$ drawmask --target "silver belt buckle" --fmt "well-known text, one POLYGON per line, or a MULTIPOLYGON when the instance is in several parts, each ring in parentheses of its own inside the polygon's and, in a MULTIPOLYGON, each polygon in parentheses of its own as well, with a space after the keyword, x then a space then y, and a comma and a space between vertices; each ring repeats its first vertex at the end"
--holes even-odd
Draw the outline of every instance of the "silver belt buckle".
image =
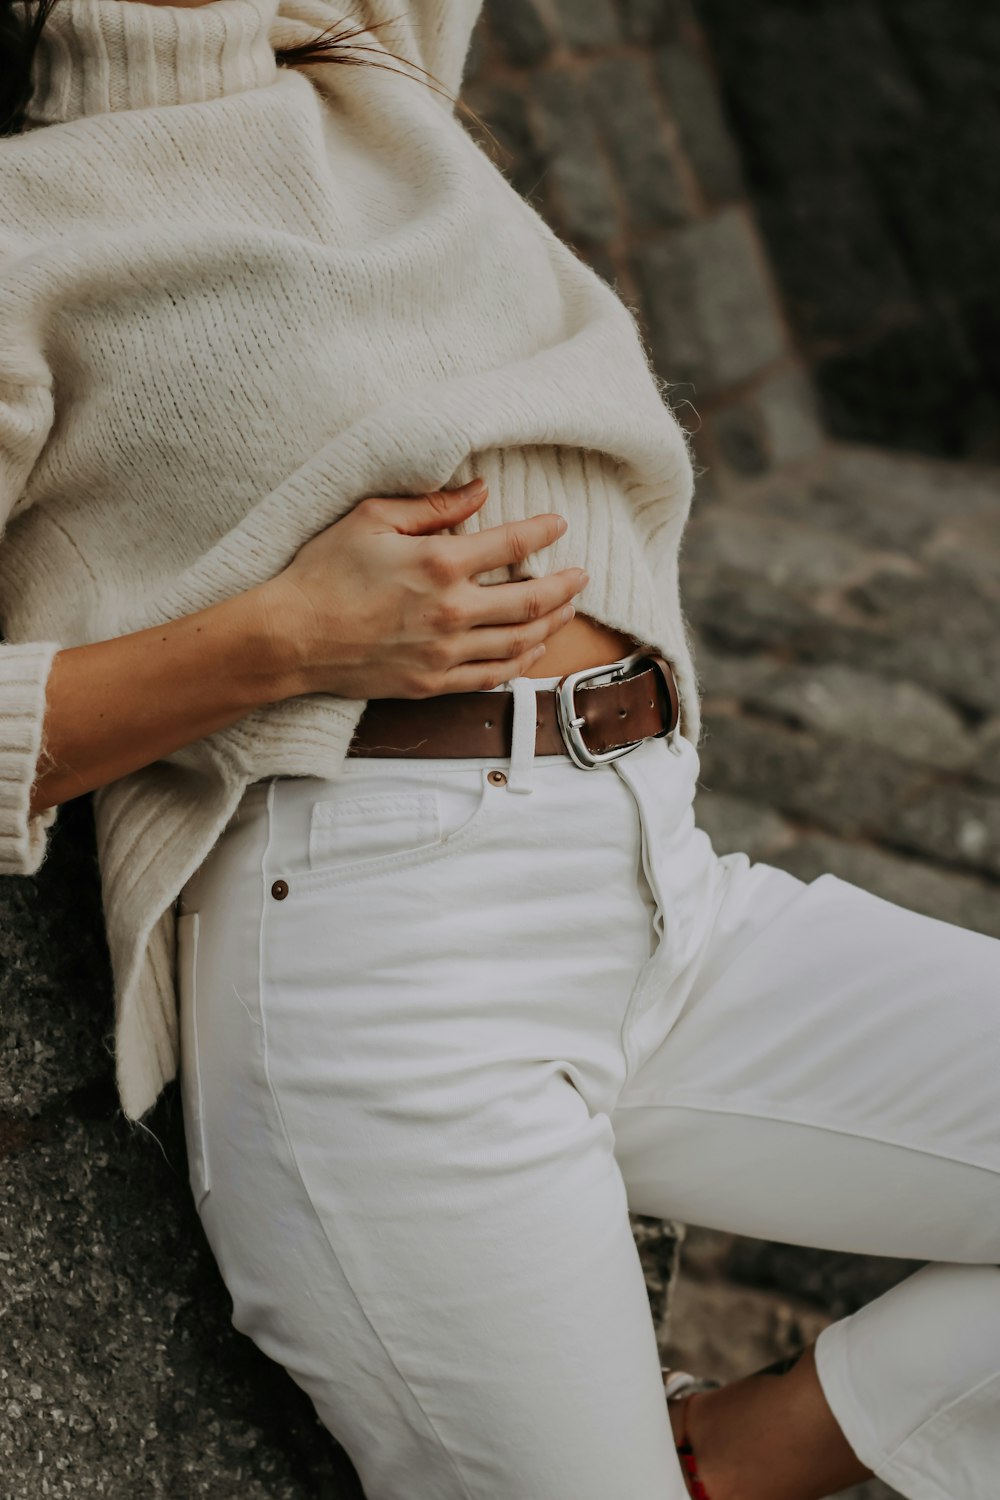
POLYGON ((644 737, 602 752, 592 752, 585 744, 580 731, 585 719, 577 714, 574 698, 575 689, 579 683, 603 676, 611 682, 625 678, 639 662, 651 659, 648 651, 638 651, 616 663, 578 670, 563 677, 556 688, 556 712, 558 727, 569 755, 576 765, 583 769, 592 769, 623 756, 643 742, 644 737))

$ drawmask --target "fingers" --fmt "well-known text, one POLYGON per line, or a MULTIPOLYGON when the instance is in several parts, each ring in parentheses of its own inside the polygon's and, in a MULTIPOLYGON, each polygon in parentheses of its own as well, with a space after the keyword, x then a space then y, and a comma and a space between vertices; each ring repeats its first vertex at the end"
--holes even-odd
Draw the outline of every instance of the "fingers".
POLYGON ((589 576, 582 568, 569 568, 541 578, 487 586, 473 585, 467 608, 467 619, 470 626, 500 625, 538 620, 570 601, 588 582, 589 576))
POLYGON ((432 492, 423 496, 398 498, 374 497, 361 502, 358 509, 364 509, 372 519, 402 534, 417 536, 430 534, 456 524, 472 515, 485 501, 487 494, 486 486, 481 479, 475 479, 457 489, 432 492))
POLYGON ((441 546, 447 548, 449 560, 458 574, 468 577, 498 567, 522 562, 531 553, 550 545, 567 531, 567 521, 557 513, 548 513, 491 527, 477 533, 439 539, 441 546))
POLYGON ((443 694, 482 691, 489 691, 512 678, 525 675, 538 660, 544 660, 544 645, 540 645, 516 659, 505 658, 489 661, 469 662, 453 668, 446 673, 442 683, 437 691, 443 694))
POLYGON ((505 658, 510 664, 525 657, 539 644, 544 644, 548 637, 568 623, 575 613, 573 604, 565 604, 536 621, 503 627, 483 626, 470 632, 455 642, 456 655, 464 659, 463 664, 481 661, 490 661, 505 658))

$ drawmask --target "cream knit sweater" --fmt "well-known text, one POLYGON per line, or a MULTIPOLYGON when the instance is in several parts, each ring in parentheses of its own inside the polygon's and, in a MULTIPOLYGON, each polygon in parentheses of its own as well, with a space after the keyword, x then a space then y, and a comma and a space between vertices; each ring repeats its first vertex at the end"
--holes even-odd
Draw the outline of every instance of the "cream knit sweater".
MULTIPOLYGON (((525 565, 526 576, 583 564, 592 578, 577 602, 582 611, 664 653, 677 666, 684 734, 698 742, 699 698, 678 593, 678 551, 693 484, 687 445, 651 367, 630 310, 526 205, 465 131, 450 103, 402 65, 277 67, 274 52, 345 18, 393 23, 360 38, 428 69, 456 94, 479 0, 282 0, 219 0, 194 9, 124 0, 57 0, 43 35, 25 135, 0 140, 0 614, 0 872, 31 875, 39 868, 56 810, 29 817, 29 796, 40 750, 47 676, 56 650, 137 630, 202 608, 276 574, 304 541, 369 495, 416 495, 483 474, 491 495, 464 530, 553 509, 569 519, 568 533, 525 565)), ((173 932, 176 896, 229 821, 249 780, 279 773, 336 776, 365 703, 317 693, 268 707, 96 792, 94 801, 106 923, 115 979, 117 1076, 124 1115, 137 1120, 178 1068, 173 932)))

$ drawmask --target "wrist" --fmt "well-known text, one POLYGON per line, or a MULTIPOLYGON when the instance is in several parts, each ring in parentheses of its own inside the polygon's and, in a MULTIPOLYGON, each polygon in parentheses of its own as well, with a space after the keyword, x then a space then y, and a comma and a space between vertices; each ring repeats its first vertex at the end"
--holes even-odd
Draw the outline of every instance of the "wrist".
POLYGON ((300 633, 295 630, 292 612, 278 590, 272 586, 277 580, 268 580, 216 606, 226 612, 234 633, 235 655, 234 665, 242 694, 249 708, 294 697, 308 691, 302 653, 300 633))

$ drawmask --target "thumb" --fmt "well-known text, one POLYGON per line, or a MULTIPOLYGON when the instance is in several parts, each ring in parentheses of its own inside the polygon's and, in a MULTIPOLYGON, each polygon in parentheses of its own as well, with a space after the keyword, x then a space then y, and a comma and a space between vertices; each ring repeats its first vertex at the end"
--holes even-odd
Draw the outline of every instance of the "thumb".
POLYGON ((409 535, 423 535, 449 527, 473 514, 484 502, 488 492, 484 482, 478 478, 457 489, 435 491, 419 497, 401 499, 390 503, 399 505, 399 520, 394 519, 393 524, 398 532, 409 535))

